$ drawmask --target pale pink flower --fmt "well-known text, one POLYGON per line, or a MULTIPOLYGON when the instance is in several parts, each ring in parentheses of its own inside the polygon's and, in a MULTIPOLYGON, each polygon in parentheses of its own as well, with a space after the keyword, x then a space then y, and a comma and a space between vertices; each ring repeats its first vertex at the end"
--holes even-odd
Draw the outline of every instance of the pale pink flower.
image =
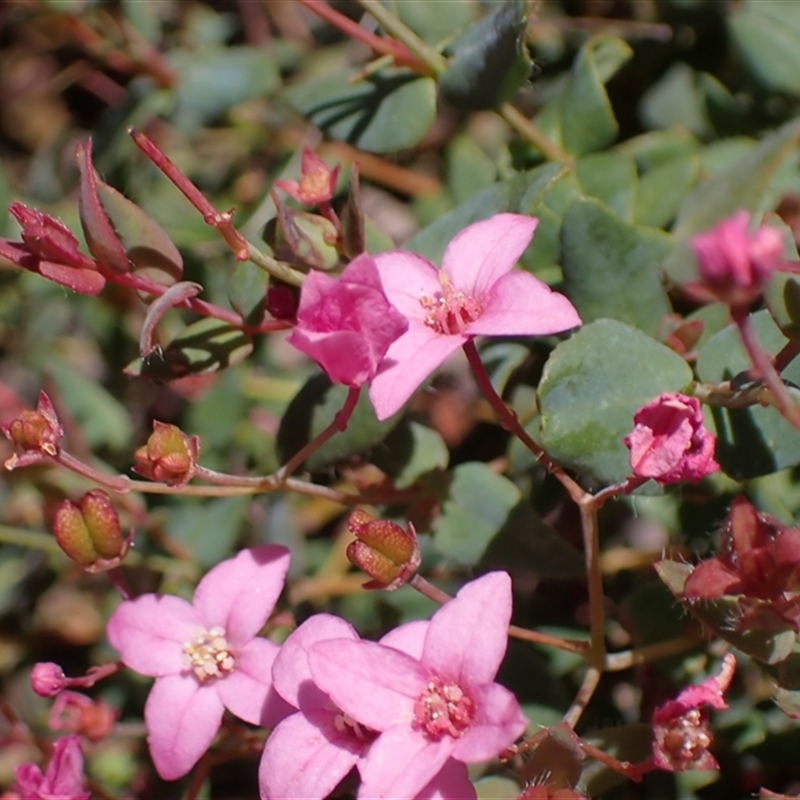
POLYGON ((750 215, 742 210, 719 223, 711 230, 692 238, 690 244, 697 259, 700 276, 700 284, 690 287, 697 294, 720 300, 734 307, 747 306, 759 295, 767 282, 784 261, 782 236, 779 230, 768 226, 762 226, 749 234, 750 215))
POLYGON ((728 706, 723 697, 732 679, 736 664, 734 655, 728 654, 725 658, 719 675, 710 677, 701 684, 687 687, 675 698, 656 708, 653 717, 655 740, 653 744, 652 761, 658 769, 676 772, 691 769, 718 769, 718 763, 708 749, 714 739, 708 727, 708 707, 725 710, 728 706))
POLYGON ((151 754, 158 773, 168 781, 186 774, 209 747, 217 733, 225 708, 244 721, 270 728, 286 713, 286 706, 272 690, 271 669, 279 646, 258 636, 280 595, 289 563, 289 552, 285 547, 266 545, 245 550, 214 567, 198 584, 192 604, 176 596, 147 594, 121 604, 109 620, 107 632, 110 643, 120 652, 123 663, 135 671, 157 679, 147 699, 144 714, 151 754))
POLYGON ((444 605, 433 617, 425 631, 421 649, 411 653, 402 651, 391 640, 380 643, 339 639, 318 642, 309 649, 308 661, 314 683, 356 724, 381 733, 371 745, 360 768, 362 783, 358 798, 414 798, 451 759, 469 764, 491 760, 511 745, 526 729, 526 721, 513 694, 493 680, 505 654, 512 602, 510 577, 505 573, 496 571, 466 585, 453 600, 444 605))
POLYGON ((378 373, 371 383, 370 396, 379 419, 387 418, 396 412, 431 373, 461 346, 475 336, 547 335, 567 330, 582 324, 576 310, 568 300, 525 271, 513 269, 534 234, 538 220, 522 215, 503 213, 473 224, 461 231, 447 247, 440 270, 419 255, 400 250, 374 256, 388 299, 408 318, 408 331, 392 344, 378 373))
POLYGON ((323 160, 308 148, 304 146, 301 158, 301 175, 299 181, 289 180, 275 180, 275 186, 283 190, 298 202, 308 206, 318 205, 330 201, 335 193, 340 166, 338 164, 332 168, 323 160))
POLYGON ((338 280, 317 271, 311 273, 303 284, 297 316, 297 324, 286 341, 317 361, 333 382, 356 388, 370 381, 391 344, 407 330, 408 323, 404 316, 389 303, 374 261, 369 255, 360 255, 349 264, 338 280))
POLYGON ((695 398, 679 394, 664 393, 639 409, 634 415, 635 429, 623 440, 630 451, 630 464, 634 475, 641 478, 652 478, 662 485, 683 481, 697 482, 704 477, 717 471, 720 467, 714 459, 716 439, 704 426, 703 415, 699 401, 695 398))
MULTIPOLYGON (((315 800, 328 796, 353 767, 362 768, 371 745, 379 733, 358 723, 342 711, 329 696, 315 685, 308 662, 309 649, 318 642, 332 640, 359 641, 358 634, 346 621, 330 615, 320 614, 309 619, 287 638, 273 666, 273 680, 276 691, 298 711, 280 722, 267 740, 259 771, 260 793, 262 800, 285 800, 292 798, 315 800)), ((474 788, 469 780, 465 766, 451 759, 416 796, 415 800, 470 800, 475 797, 474 788)), ((427 622, 415 622, 396 629, 381 640, 383 644, 418 657, 422 651, 427 622)))
POLYGON ((62 738, 55 743, 54 749, 44 775, 38 766, 32 763, 21 764, 15 770, 16 790, 22 800, 88 800, 90 793, 83 790, 83 758, 79 738, 73 735, 62 738))

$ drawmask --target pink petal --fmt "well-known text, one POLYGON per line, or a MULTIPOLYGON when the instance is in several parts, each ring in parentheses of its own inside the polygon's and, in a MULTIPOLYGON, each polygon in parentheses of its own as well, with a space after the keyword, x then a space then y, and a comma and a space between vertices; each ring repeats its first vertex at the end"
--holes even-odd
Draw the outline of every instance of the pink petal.
POLYGON ((429 622, 425 620, 418 620, 397 627, 381 638, 379 644, 399 650, 419 660, 421 659, 424 647, 425 636, 429 626, 429 622))
POLYGON ((494 284, 504 275, 511 271, 530 242, 539 220, 530 217, 514 214, 503 213, 470 225, 455 236, 448 246, 443 258, 442 271, 450 275, 454 287, 468 295, 477 297, 488 294, 494 284))
POLYGON ((469 774, 466 765, 451 758, 437 774, 419 793, 413 800, 476 800, 477 796, 475 788, 469 779, 469 774))
POLYGON ((195 609, 183 599, 173 596, 146 594, 135 599, 123 602, 113 613, 107 625, 107 634, 110 644, 120 652, 122 661, 130 668, 141 674, 156 677, 178 673, 184 669, 183 644, 192 640, 202 626, 201 620, 195 609))
POLYGON ((426 787, 448 760, 453 749, 454 740, 447 735, 437 742, 431 741, 408 725, 401 725, 385 731, 371 746, 360 769, 362 783, 358 795, 359 800, 372 800, 376 798, 413 798, 426 787))
POLYGON ((476 705, 477 712, 474 721, 462 737, 455 742, 453 757, 466 763, 476 763, 489 760, 497 756, 526 731, 527 722, 514 695, 504 687, 496 683, 490 683, 473 690, 472 698, 476 705))
POLYGON ((370 384, 369 394, 378 419, 384 420, 396 413, 433 371, 468 340, 468 336, 439 334, 421 322, 410 320, 408 331, 391 345, 378 372, 370 384))
POLYGON ((505 654, 507 643, 507 629, 512 611, 511 581, 506 572, 493 572, 465 585, 454 599, 444 605, 431 619, 426 637, 422 663, 428 668, 442 677, 456 682, 463 688, 480 686, 493 680, 505 654))
POLYGON ((347 639, 358 640, 359 636, 350 624, 340 618, 327 614, 317 614, 307 620, 291 633, 281 647, 272 668, 272 674, 275 689, 286 701, 295 707, 304 709, 323 706, 327 701, 327 696, 314 685, 308 661, 308 649, 317 642, 332 639, 347 639))
POLYGON ((405 316, 410 320, 424 321, 427 313, 420 302, 423 297, 435 298, 441 293, 442 287, 439 281, 439 272, 435 266, 419 255, 405 251, 397 250, 379 254, 373 257, 378 267, 384 291, 390 302, 405 316))
POLYGON ((532 275, 521 270, 512 272, 500 278, 491 290, 490 300, 482 315, 467 326, 467 333, 474 335, 546 335, 560 332, 580 326, 582 322, 571 302, 563 295, 553 291, 532 275))
POLYGON ((285 547, 274 545, 264 545, 242 551, 235 557, 222 562, 212 569, 200 582, 194 595, 194 605, 206 628, 220 626, 225 629, 227 641, 236 649, 241 648, 257 635, 272 611, 284 585, 285 576, 289 565, 289 552, 285 547))
POLYGON ((208 749, 213 741, 221 723, 224 707, 213 684, 201 685, 191 676, 176 675, 157 679, 146 701, 144 714, 148 735, 148 742, 152 758, 159 775, 166 780, 174 780, 186 774, 197 762, 208 749))
POLYGON ((271 670, 279 649, 278 645, 266 639, 254 638, 236 655, 235 666, 232 672, 216 681, 216 688, 220 698, 227 709, 236 716, 252 724, 271 729, 282 719, 295 710, 275 692, 272 685, 271 670))
POLYGON ((305 800, 318 800, 328 796, 337 785, 357 763, 361 750, 348 746, 350 739, 344 741, 333 725, 333 716, 324 712, 318 712, 307 715, 296 713, 283 720, 268 737, 259 768, 259 786, 261 800, 286 800, 290 798, 301 798, 305 800))
POLYGON ((416 660, 401 652, 372 642, 341 640, 330 640, 316 643, 310 649, 308 659, 314 681, 343 711, 362 724, 374 730, 384 730, 400 722, 410 723, 413 716, 413 706, 427 684, 427 674, 416 660))

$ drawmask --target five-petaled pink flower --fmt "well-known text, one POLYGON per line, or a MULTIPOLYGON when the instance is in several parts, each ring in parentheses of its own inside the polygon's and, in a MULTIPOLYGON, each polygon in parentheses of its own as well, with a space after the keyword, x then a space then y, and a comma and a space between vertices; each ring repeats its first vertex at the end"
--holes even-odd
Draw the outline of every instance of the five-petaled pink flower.
POLYGON ((146 702, 144 714, 151 754, 160 776, 173 780, 187 773, 213 742, 225 708, 249 723, 271 728, 286 712, 286 706, 272 690, 271 668, 279 646, 257 635, 270 614, 281 591, 289 563, 289 551, 282 546, 266 545, 245 550, 214 567, 199 583, 192 604, 176 596, 147 594, 123 603, 114 611, 107 628, 109 641, 120 653, 124 664, 139 673, 157 678, 146 702))
POLYGON ((83 759, 79 737, 71 735, 57 741, 44 775, 36 764, 30 763, 23 763, 15 769, 16 789, 21 800, 88 800, 90 793, 83 790, 83 759))
MULTIPOLYGON (((273 666, 274 689, 298 711, 280 722, 268 738, 259 769, 260 797, 264 800, 285 800, 289 798, 316 800, 328 796, 353 767, 362 769, 370 747, 379 733, 358 723, 342 711, 325 692, 315 685, 308 661, 309 650, 315 643, 330 640, 360 641, 358 635, 348 623, 335 616, 320 614, 309 619, 287 638, 273 666)), ((464 764, 451 759, 416 796, 414 800, 469 800, 476 796, 464 764)), ((421 655, 428 623, 420 621, 401 626, 385 636, 380 643, 417 657, 421 655)))
POLYGON ((381 643, 338 639, 317 642, 309 650, 308 661, 313 681, 353 723, 381 733, 371 745, 359 770, 363 779, 358 798, 414 798, 451 758, 468 764, 490 760, 509 747, 527 726, 514 694, 493 681, 506 650, 508 625, 511 614, 511 583, 508 574, 496 571, 466 585, 453 600, 444 605, 430 620, 418 655, 404 652, 385 640, 381 643))
POLYGON ((710 677, 700 684, 687 687, 681 691, 677 697, 656 708, 653 715, 653 724, 655 737, 652 753, 652 763, 659 769, 676 772, 692 769, 718 769, 719 765, 708 749, 714 739, 708 727, 708 706, 717 709, 724 709, 728 707, 724 699, 724 694, 731 682, 736 664, 733 654, 728 654, 725 658, 719 675, 710 677))
POLYGON ((323 160, 308 148, 304 146, 301 158, 301 175, 299 181, 289 180, 275 180, 275 186, 282 189, 293 198, 304 205, 311 206, 329 202, 335 194, 340 164, 332 168, 323 160))
POLYGON ((699 401, 695 398, 679 394, 664 393, 638 410, 634 415, 635 429, 623 440, 630 451, 630 464, 634 475, 640 478, 652 478, 662 485, 669 483, 684 481, 696 482, 718 470, 719 466, 714 459, 715 438, 704 426, 702 410, 699 401))
POLYGON ((749 234, 750 215, 743 210, 722 221, 709 231, 692 238, 690 244, 698 262, 700 283, 689 288, 702 299, 721 300, 736 309, 746 308, 761 292, 767 282, 784 261, 782 236, 779 230, 768 226, 762 226, 749 234))
POLYGON ((370 385, 370 397, 379 419, 385 419, 395 413, 430 374, 461 346, 475 336, 542 335, 561 332, 580 325, 581 320, 570 302, 527 272, 513 269, 534 234, 538 220, 522 215, 503 213, 473 224, 461 231, 449 244, 444 255, 441 270, 417 254, 399 250, 375 255, 375 259, 387 297, 409 319, 408 331, 392 344, 380 369, 370 385))
POLYGON ((312 272, 303 283, 297 317, 297 324, 286 341, 318 362, 333 382, 356 388, 370 381, 391 344, 407 330, 408 323, 404 316, 390 304, 383 289, 375 262, 370 256, 360 255, 349 264, 338 280, 319 272, 312 272))

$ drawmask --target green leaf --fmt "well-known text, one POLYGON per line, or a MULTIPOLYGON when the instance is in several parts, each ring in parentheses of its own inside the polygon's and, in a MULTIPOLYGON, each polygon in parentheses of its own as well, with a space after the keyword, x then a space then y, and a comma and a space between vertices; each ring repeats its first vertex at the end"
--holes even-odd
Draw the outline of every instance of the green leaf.
POLYGON ((448 65, 438 80, 443 99, 457 108, 476 110, 495 108, 511 98, 527 79, 533 65, 525 47, 524 34, 527 26, 528 4, 523 0, 507 0, 495 6, 489 14, 472 25, 449 46, 447 53, 450 57, 448 65))
POLYGON ((380 153, 391 152, 415 146, 425 136, 435 117, 436 83, 430 78, 420 77, 401 70, 382 70, 354 83, 348 83, 352 73, 338 72, 305 80, 290 88, 286 95, 289 102, 323 131, 360 149, 380 153))
POLYGON ((207 500, 201 505, 183 502, 168 509, 166 527, 171 539, 186 547, 202 567, 211 568, 231 554, 242 526, 250 499, 246 497, 235 497, 207 500))
POLYGON ((543 110, 542 114, 555 114, 562 144, 569 153, 581 155, 601 150, 613 142, 617 136, 619 128, 603 84, 633 55, 633 50, 623 40, 603 35, 590 38, 582 47, 573 65, 566 88, 561 96, 543 110))
POLYGON ((497 172, 497 168, 493 160, 488 157, 474 139, 466 135, 459 135, 452 140, 447 149, 447 165, 448 187, 456 203, 464 202, 481 190, 491 186, 494 182, 497 172))
POLYGON ((663 129, 680 126, 700 137, 708 136, 711 127, 709 122, 705 99, 697 84, 697 73, 685 63, 677 62, 666 71, 661 78, 648 89, 642 98, 640 106, 640 114, 647 128, 663 129))
POLYGON ((243 318, 247 324, 255 326, 261 322, 264 316, 265 299, 269 284, 269 274, 263 269, 248 261, 236 263, 228 284, 228 295, 231 305, 243 318))
MULTIPOLYGON (((733 630, 731 623, 739 614, 738 598, 725 596, 713 601, 695 601, 684 603, 687 609, 718 636, 743 652, 767 664, 776 664, 786 659, 792 651, 795 640, 795 632, 787 622, 786 627, 771 630, 753 629, 742 631, 733 630)), ((666 559, 654 564, 658 574, 676 598, 682 600, 685 581, 694 569, 691 565, 666 559)))
POLYGON ((449 461, 449 451, 440 434, 432 429, 413 421, 404 420, 386 438, 381 448, 377 449, 373 457, 373 463, 379 468, 392 477, 397 488, 404 489, 413 485, 418 478, 434 470, 446 468, 449 461))
POLYGON ((437 549, 450 560, 458 564, 472 566, 478 561, 489 543, 505 523, 512 509, 519 503, 521 496, 519 489, 510 481, 494 472, 484 463, 473 462, 460 465, 453 470, 448 496, 443 505, 441 514, 434 523, 434 543, 437 549))
POLYGON ((203 375, 212 373, 238 363, 251 354, 253 347, 251 338, 239 329, 221 320, 206 318, 187 327, 163 349, 157 348, 148 355, 129 364, 124 371, 129 375, 138 375, 157 381, 167 381, 190 375, 203 375))
POLYGON ((196 115, 203 119, 220 115, 238 103, 258 97, 269 95, 279 88, 281 83, 276 63, 268 48, 242 46, 212 47, 207 46, 194 52, 180 51, 173 53, 172 60, 180 76, 177 88, 179 108, 190 119, 196 115))
POLYGON ((732 8, 726 19, 732 37, 745 60, 760 81, 769 89, 800 96, 800 6, 780 0, 745 0, 732 8))
MULTIPOLYGON (((773 276, 764 292, 764 298, 767 306, 774 320, 786 337, 796 341, 800 341, 800 278, 792 274, 777 271, 773 276)), ((781 230, 784 240, 784 257, 788 260, 797 261, 799 257, 792 229, 777 215, 771 215, 768 219, 768 224, 781 230)))
POLYGON ((635 163, 630 157, 616 153, 607 152, 588 155, 577 160, 575 167, 577 179, 584 193, 600 200, 623 219, 628 222, 633 222, 633 212, 637 195, 638 181, 635 163))
POLYGON ((633 414, 639 408, 662 393, 681 391, 691 383, 692 373, 685 361, 673 351, 637 330, 615 320, 599 320, 582 328, 568 340, 557 345, 546 364, 539 388, 539 403, 541 414, 541 444, 555 460, 607 483, 619 482, 630 474, 629 453, 622 440, 633 429, 633 414))
MULTIPOLYGON (((800 463, 800 432, 784 419, 777 410, 771 407, 755 406, 741 409, 712 408, 717 435, 716 459, 727 474, 738 480, 769 474, 800 463)), ((697 363, 698 376, 703 381, 714 383, 729 380, 750 367, 751 363, 742 344, 736 326, 730 325, 709 339, 702 348, 697 363)), ((777 353, 787 341, 765 309, 750 316, 750 321, 763 349, 768 353, 777 353)), ((800 363, 794 361, 783 373, 784 378, 800 384, 800 363)))
POLYGON ((434 263, 438 263, 451 239, 467 225, 503 212, 528 213, 542 197, 545 191, 565 173, 565 167, 560 164, 546 164, 493 185, 481 191, 412 237, 403 247, 429 259, 434 263))
POLYGON ((431 45, 436 45, 473 21, 478 10, 477 5, 471 0, 450 0, 446 3, 434 2, 403 2, 403 0, 383 0, 383 4, 399 17, 401 21, 431 45))
POLYGON ((127 409, 101 385, 73 367, 53 358, 47 361, 46 370, 52 377, 56 384, 58 395, 68 414, 79 428, 87 444, 92 447, 108 447, 115 450, 120 450, 130 445, 133 433, 132 424, 127 409))
POLYGON ((700 172, 700 160, 695 154, 688 154, 666 161, 651 169, 639 178, 639 188, 636 202, 635 217, 637 223, 655 227, 666 227, 675 217, 683 201, 698 179, 700 172))
MULTIPOLYGON (((281 461, 285 462, 332 423, 336 414, 342 409, 348 391, 347 387, 332 384, 325 374, 316 374, 307 381, 290 403, 281 420, 276 442, 281 461)), ((384 439, 402 419, 402 411, 382 422, 377 420, 366 392, 362 392, 346 430, 338 433, 309 457, 305 462, 305 468, 311 471, 317 471, 350 456, 365 453, 384 439)))
POLYGON ((655 334, 663 316, 672 310, 656 266, 669 247, 641 229, 627 223, 597 200, 577 200, 563 218, 561 234, 562 262, 567 291, 585 323, 601 318, 612 318, 637 326, 651 335, 655 334))

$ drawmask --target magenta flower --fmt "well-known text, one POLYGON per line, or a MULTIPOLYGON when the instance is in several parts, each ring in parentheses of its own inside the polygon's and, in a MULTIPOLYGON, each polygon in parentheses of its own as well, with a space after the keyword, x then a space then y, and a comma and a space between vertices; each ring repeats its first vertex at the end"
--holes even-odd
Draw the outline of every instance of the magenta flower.
POLYGON ((71 735, 57 741, 44 775, 36 764, 30 763, 21 764, 15 770, 16 789, 22 800, 88 800, 91 794, 83 789, 83 759, 79 737, 71 735))
POLYGON ((567 298, 554 292, 528 272, 512 270, 532 237, 538 223, 533 217, 504 213, 468 226, 451 241, 446 250, 440 271, 420 255, 400 250, 374 256, 388 298, 408 319, 408 331, 391 345, 381 368, 371 383, 370 396, 379 419, 387 418, 396 412, 431 373, 462 345, 475 336, 542 335, 564 331, 582 324, 578 314, 567 298))
POLYGON ((674 772, 689 769, 718 769, 718 763, 708 749, 714 739, 708 727, 708 706, 717 709, 728 708, 723 696, 731 682, 736 664, 734 655, 729 654, 724 658, 720 675, 710 677, 701 684, 687 687, 677 697, 656 708, 653 717, 655 740, 653 744, 652 761, 657 768, 674 772))
POLYGON ((705 428, 700 402, 695 398, 679 394, 664 393, 641 408, 634 415, 635 429, 623 440, 630 451, 630 464, 634 475, 641 478, 652 478, 662 485, 669 483, 684 481, 696 482, 718 470, 719 466, 714 459, 716 438, 705 428))
POLYGON ((783 262, 783 245, 781 232, 769 226, 761 226, 753 233, 749 234, 750 215, 745 211, 738 211, 731 217, 722 221, 706 233, 693 237, 690 244, 698 262, 701 283, 690 288, 703 297, 721 300, 734 307, 746 307, 759 295, 767 282, 783 262))
POLYGON ((362 783, 358 798, 414 798, 452 758, 468 764, 490 760, 509 747, 527 726, 514 694, 493 681, 505 653, 511 609, 511 583, 508 574, 495 571, 467 585, 432 617, 420 646, 401 649, 391 640, 374 643, 343 638, 318 642, 309 649, 308 661, 314 683, 356 724, 381 733, 371 745, 360 768, 362 783))
POLYGON ((175 596, 147 594, 121 604, 112 615, 107 630, 109 641, 120 652, 123 663, 138 673, 157 678, 147 700, 144 714, 151 754, 158 773, 169 781, 187 773, 213 742, 226 708, 245 722, 272 728, 285 713, 285 706, 272 689, 271 670, 279 646, 257 635, 269 616, 282 589, 289 562, 289 552, 281 546, 267 545, 241 551, 238 555, 217 565, 199 582, 192 604, 175 596))
MULTIPOLYGON (((342 711, 325 692, 315 685, 308 661, 308 654, 314 644, 328 640, 360 641, 358 635, 350 625, 340 618, 321 613, 306 621, 286 640, 273 666, 274 689, 299 711, 280 722, 267 740, 259 770, 260 797, 264 800, 285 800, 292 798, 315 800, 327 797, 353 767, 363 769, 364 759, 379 733, 358 723, 342 711)), ((463 764, 450 760, 417 795, 415 800, 469 800, 476 795, 463 764)), ((428 622, 418 622, 402 626, 384 637, 382 644, 419 656, 428 622)))
POLYGON ((333 382, 356 388, 370 381, 391 344, 407 330, 408 323, 404 316, 391 305, 383 289, 378 271, 373 258, 362 254, 349 264, 338 280, 319 272, 312 272, 303 284, 297 318, 297 324, 286 341, 317 361, 333 382))

